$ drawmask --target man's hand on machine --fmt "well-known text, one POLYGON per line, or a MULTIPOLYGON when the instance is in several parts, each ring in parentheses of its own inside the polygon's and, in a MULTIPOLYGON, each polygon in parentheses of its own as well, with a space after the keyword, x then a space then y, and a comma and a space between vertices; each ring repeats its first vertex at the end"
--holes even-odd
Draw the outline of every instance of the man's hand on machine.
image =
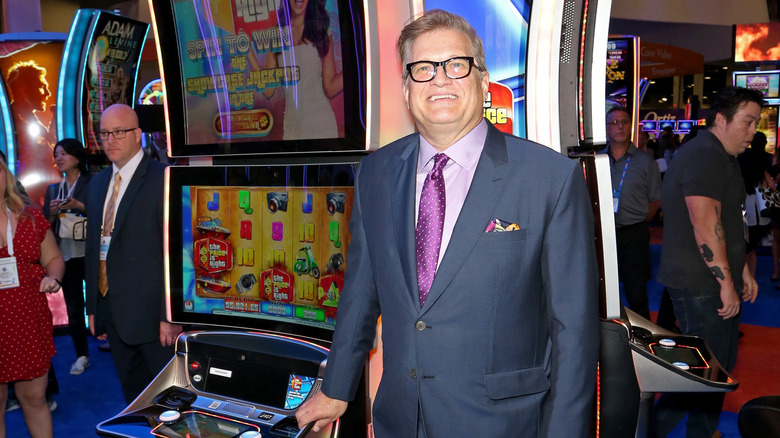
POLYGON ((183 328, 182 325, 176 324, 172 324, 165 321, 160 321, 160 342, 163 347, 168 347, 174 344, 178 336, 182 331, 183 328))
POLYGON ((302 429, 311 422, 315 422, 314 426, 311 430, 318 432, 344 414, 349 403, 328 397, 321 390, 315 394, 298 409, 296 413, 296 418, 298 422, 298 427, 302 429))

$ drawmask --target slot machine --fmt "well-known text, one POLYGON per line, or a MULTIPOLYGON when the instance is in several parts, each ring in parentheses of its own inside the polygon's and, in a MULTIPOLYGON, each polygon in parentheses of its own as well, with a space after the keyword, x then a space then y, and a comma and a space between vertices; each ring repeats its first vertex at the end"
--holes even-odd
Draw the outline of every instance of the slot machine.
POLYGON ((367 94, 363 3, 346 0, 307 3, 317 16, 305 44, 293 34, 291 21, 305 12, 296 2, 202 2, 150 1, 160 66, 168 157, 188 159, 189 165, 167 167, 165 183, 165 263, 167 319, 188 328, 177 340, 174 358, 140 395, 121 412, 96 426, 100 436, 221 437, 359 437, 368 435, 369 416, 368 381, 366 372, 345 415, 317 434, 298 427, 294 414, 305 399, 319 390, 338 313, 339 296, 343 287, 356 166, 367 150, 367 94))
POLYGON ((767 137, 766 153, 774 153, 778 145, 778 124, 780 120, 780 70, 771 70, 767 71, 735 71, 733 74, 733 85, 737 86, 761 91, 764 96, 766 103, 762 109, 761 118, 758 125, 757 130, 763 132, 767 137))

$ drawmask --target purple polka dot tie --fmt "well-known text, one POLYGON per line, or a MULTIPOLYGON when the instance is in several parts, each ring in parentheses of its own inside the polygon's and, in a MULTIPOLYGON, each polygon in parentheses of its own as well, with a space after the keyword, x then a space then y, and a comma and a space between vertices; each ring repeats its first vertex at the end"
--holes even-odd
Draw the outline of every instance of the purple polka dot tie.
POLYGON ((445 185, 442 170, 450 158, 444 154, 439 153, 434 156, 434 167, 426 177, 421 194, 416 232, 416 255, 419 296, 421 307, 425 303, 433 281, 439 256, 441 244, 446 205, 445 185))

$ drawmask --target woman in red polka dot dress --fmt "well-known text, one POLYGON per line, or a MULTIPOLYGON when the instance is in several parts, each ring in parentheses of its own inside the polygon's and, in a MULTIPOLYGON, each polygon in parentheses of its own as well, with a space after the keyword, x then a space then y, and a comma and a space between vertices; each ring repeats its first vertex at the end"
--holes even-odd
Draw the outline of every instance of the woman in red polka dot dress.
MULTIPOLYGON (((29 205, 29 201, 17 191, 15 179, 4 162, 0 160, 0 249, 0 408, 4 409, 8 395, 8 384, 13 381, 16 395, 21 405, 31 437, 51 437, 53 433, 51 414, 45 397, 48 370, 54 351, 52 317, 45 294, 59 290, 59 281, 64 275, 64 262, 48 222, 39 210, 29 205)), ((4 415, 0 415, 0 436, 6 436, 4 415)))

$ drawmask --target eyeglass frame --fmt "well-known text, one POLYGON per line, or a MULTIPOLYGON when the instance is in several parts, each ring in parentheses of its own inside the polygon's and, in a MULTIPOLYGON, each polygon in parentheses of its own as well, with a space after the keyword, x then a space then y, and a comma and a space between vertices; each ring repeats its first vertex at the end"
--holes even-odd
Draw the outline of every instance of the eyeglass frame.
POLYGON ((466 56, 457 56, 439 62, 426 60, 422 60, 409 63, 406 64, 407 78, 411 78, 412 81, 419 83, 431 82, 436 76, 439 66, 441 66, 446 76, 450 79, 456 80, 464 78, 469 76, 473 67, 482 72, 485 70, 475 63, 474 57, 466 56), (453 77, 447 72, 446 65, 453 60, 464 60, 468 61, 469 68, 465 75, 457 77, 453 77), (433 65, 432 73, 429 79, 425 80, 418 80, 413 77, 412 70, 414 66, 423 63, 433 65))
POLYGON ((119 140, 125 138, 128 132, 133 131, 140 128, 136 127, 136 128, 123 129, 119 129, 112 131, 99 131, 98 134, 101 140, 108 140, 109 136, 113 136, 115 140, 119 140), (116 134, 122 132, 121 137, 116 134))
POLYGON ((606 123, 607 125, 618 126, 624 126, 632 124, 631 120, 620 120, 614 119, 606 123))

